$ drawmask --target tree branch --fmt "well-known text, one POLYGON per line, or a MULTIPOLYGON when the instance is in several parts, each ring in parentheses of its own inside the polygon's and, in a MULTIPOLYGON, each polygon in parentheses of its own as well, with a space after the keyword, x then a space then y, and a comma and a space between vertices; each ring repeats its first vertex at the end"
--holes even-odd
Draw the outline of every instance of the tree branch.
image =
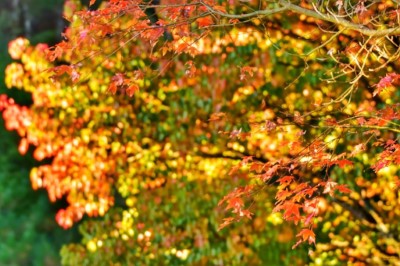
POLYGON ((371 29, 363 25, 352 22, 343 18, 330 13, 328 14, 319 12, 315 10, 308 9, 291 3, 290 1, 280 0, 277 4, 281 6, 276 8, 270 9, 259 10, 252 12, 244 14, 228 14, 214 9, 202 1, 199 2, 206 7, 210 12, 218 15, 222 17, 233 19, 240 19, 263 16, 266 16, 278 13, 282 13, 285 11, 290 11, 301 14, 323 21, 330 22, 334 24, 338 25, 350 30, 356 31, 366 36, 376 37, 391 36, 400 34, 400 26, 384 29, 371 29))
POLYGON ((220 15, 220 16, 233 19, 241 19, 254 17, 261 16, 266 16, 278 13, 280 13, 289 9, 286 7, 280 7, 272 9, 259 10, 249 13, 243 14, 237 15, 239 14, 228 14, 214 9, 210 6, 201 0, 200 1, 200 3, 206 7, 211 13, 220 15))

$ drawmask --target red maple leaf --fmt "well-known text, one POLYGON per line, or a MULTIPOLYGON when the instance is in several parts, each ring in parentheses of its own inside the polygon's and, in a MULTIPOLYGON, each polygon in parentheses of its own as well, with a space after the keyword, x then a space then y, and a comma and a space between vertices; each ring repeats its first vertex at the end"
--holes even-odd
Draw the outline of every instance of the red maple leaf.
POLYGON ((290 190, 285 189, 283 190, 282 190, 278 192, 277 191, 276 197, 275 197, 278 202, 282 202, 288 198, 292 195, 292 192, 288 191, 290 190))
POLYGON ((294 221, 294 222, 296 225, 299 220, 300 222, 300 209, 301 205, 293 202, 288 201, 290 202, 287 202, 282 206, 285 211, 283 218, 288 221, 294 221))
POLYGON ((242 199, 238 197, 235 197, 227 200, 228 204, 227 205, 226 210, 233 209, 233 212, 239 212, 240 210, 244 205, 244 203, 242 199))
POLYGON ((295 236, 300 238, 300 243, 298 241, 296 244, 293 248, 297 247, 296 246, 302 242, 308 241, 309 244, 314 243, 315 245, 315 233, 311 230, 307 228, 303 229, 295 236))
POLYGON ((334 188, 336 189, 343 193, 351 193, 351 190, 345 185, 338 185, 334 188))
POLYGON ((214 24, 214 23, 211 17, 207 16, 208 17, 202 17, 197 19, 196 22, 197 22, 199 27, 201 28, 210 26, 210 25, 214 24))
POLYGON ((344 168, 344 166, 349 165, 353 165, 353 161, 352 163, 351 161, 346 159, 341 159, 343 160, 339 160, 335 163, 341 168, 344 168))
POLYGON ((277 181, 282 184, 283 183, 291 183, 293 181, 294 177, 292 176, 285 176, 283 177, 278 179, 277 181))

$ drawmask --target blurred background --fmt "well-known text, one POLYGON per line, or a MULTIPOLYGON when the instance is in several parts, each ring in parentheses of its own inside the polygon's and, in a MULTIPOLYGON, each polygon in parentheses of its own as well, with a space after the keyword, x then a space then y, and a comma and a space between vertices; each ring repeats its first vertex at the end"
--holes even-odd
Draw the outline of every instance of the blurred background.
MULTIPOLYGON (((60 265, 60 259, 59 250, 63 244, 76 240, 78 236, 77 232, 73 230, 65 231, 58 226, 54 218, 56 210, 60 208, 60 204, 51 204, 44 190, 34 191, 31 187, 29 176, 30 169, 37 163, 33 160, 31 152, 22 157, 18 152, 18 140, 16 132, 5 131, 4 120, 0 118, 0 224, 0 265, 60 265)), ((9 41, 19 36, 26 36, 33 44, 41 42, 52 44, 60 40, 62 30, 65 26, 65 22, 62 17, 63 0, 1 0, 0 5, 0 94, 6 94, 13 97, 20 104, 28 105, 32 102, 30 95, 22 91, 7 89, 4 84, 4 69, 11 60, 7 51, 7 46, 9 41)))

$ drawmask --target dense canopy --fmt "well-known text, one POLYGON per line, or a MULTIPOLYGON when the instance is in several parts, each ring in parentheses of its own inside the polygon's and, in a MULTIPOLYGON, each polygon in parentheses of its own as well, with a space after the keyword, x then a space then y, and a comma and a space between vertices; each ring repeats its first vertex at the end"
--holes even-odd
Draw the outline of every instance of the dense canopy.
POLYGON ((81 221, 82 242, 65 246, 62 251, 63 263, 71 266, 83 261, 89 265, 176 265, 183 263, 205 265, 254 265, 290 263, 302 264, 306 250, 315 265, 345 262, 355 265, 381 265, 398 263, 400 254, 399 135, 399 75, 394 71, 399 67, 398 6, 391 1, 219 1, 171 1, 154 2, 112 0, 85 7, 75 0, 67 0, 63 14, 71 23, 63 34, 64 40, 52 48, 42 44, 32 46, 27 39, 19 38, 10 43, 9 52, 14 61, 6 69, 6 85, 32 93, 32 106, 19 106, 13 99, 2 96, 0 106, 7 130, 16 130, 21 137, 19 152, 24 155, 32 146, 34 158, 44 164, 31 170, 30 176, 33 189, 45 188, 51 201, 66 200, 67 206, 57 212, 56 221, 66 229, 81 221), (282 251, 278 256, 270 248, 282 251))

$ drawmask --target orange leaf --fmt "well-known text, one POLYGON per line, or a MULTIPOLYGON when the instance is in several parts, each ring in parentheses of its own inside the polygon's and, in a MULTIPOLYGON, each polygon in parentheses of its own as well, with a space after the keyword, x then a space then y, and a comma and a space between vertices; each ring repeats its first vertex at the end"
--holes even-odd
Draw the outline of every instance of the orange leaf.
POLYGON ((229 225, 233 222, 235 218, 233 217, 227 217, 229 218, 224 218, 223 221, 224 221, 223 223, 219 225, 218 230, 220 230, 229 225))
POLYGON ((213 24, 214 24, 214 23, 211 17, 207 16, 208 17, 203 17, 199 18, 196 20, 198 24, 198 25, 200 28, 207 27, 213 24))
POLYGON ((248 218, 248 219, 252 219, 252 217, 253 213, 248 210, 241 210, 239 213, 240 216, 244 216, 248 218))
POLYGON ((292 192, 289 191, 285 189, 280 191, 276 194, 276 197, 275 197, 278 202, 282 202, 288 198, 292 195, 292 192))
POLYGON ((237 166, 233 166, 228 174, 230 176, 237 172, 240 168, 240 165, 235 165, 237 166))
POLYGON ((343 193, 351 193, 351 190, 349 188, 348 189, 346 185, 338 185, 337 184, 336 189, 343 193))
POLYGON ((341 159, 343 160, 338 160, 337 163, 340 168, 344 168, 344 166, 349 165, 353 165, 353 162, 350 161, 346 159, 341 159))
POLYGON ((179 45, 176 50, 178 54, 179 53, 180 53, 187 49, 188 46, 190 46, 186 43, 183 43, 179 44, 179 45))
POLYGON ((108 91, 112 93, 113 94, 115 94, 117 91, 117 87, 115 83, 114 82, 110 83, 110 84, 108 88, 108 91))
POLYGON ((296 225, 299 220, 300 222, 300 209, 301 205, 298 204, 293 202, 287 202, 282 206, 285 211, 283 218, 288 221, 294 221, 296 225))
POLYGON ((242 199, 237 197, 233 197, 235 198, 228 199, 228 203, 226 209, 226 210, 233 209, 234 209, 234 212, 241 209, 244 205, 244 203, 242 199))
POLYGON ((302 229, 296 236, 301 238, 302 242, 307 241, 308 239, 309 244, 314 243, 315 245, 315 234, 312 230, 308 229, 302 229))
POLYGON ((210 120, 209 118, 208 121, 217 121, 222 119, 226 117, 226 113, 220 112, 219 113, 215 113, 211 114, 210 120))
POLYGON ((130 97, 132 97, 135 93, 135 92, 139 90, 139 89, 138 85, 134 84, 133 84, 129 86, 126 90, 127 95, 130 97))
POLYGON ((277 181, 282 184, 283 183, 291 183, 293 181, 294 177, 292 176, 285 176, 283 177, 278 179, 277 181))

